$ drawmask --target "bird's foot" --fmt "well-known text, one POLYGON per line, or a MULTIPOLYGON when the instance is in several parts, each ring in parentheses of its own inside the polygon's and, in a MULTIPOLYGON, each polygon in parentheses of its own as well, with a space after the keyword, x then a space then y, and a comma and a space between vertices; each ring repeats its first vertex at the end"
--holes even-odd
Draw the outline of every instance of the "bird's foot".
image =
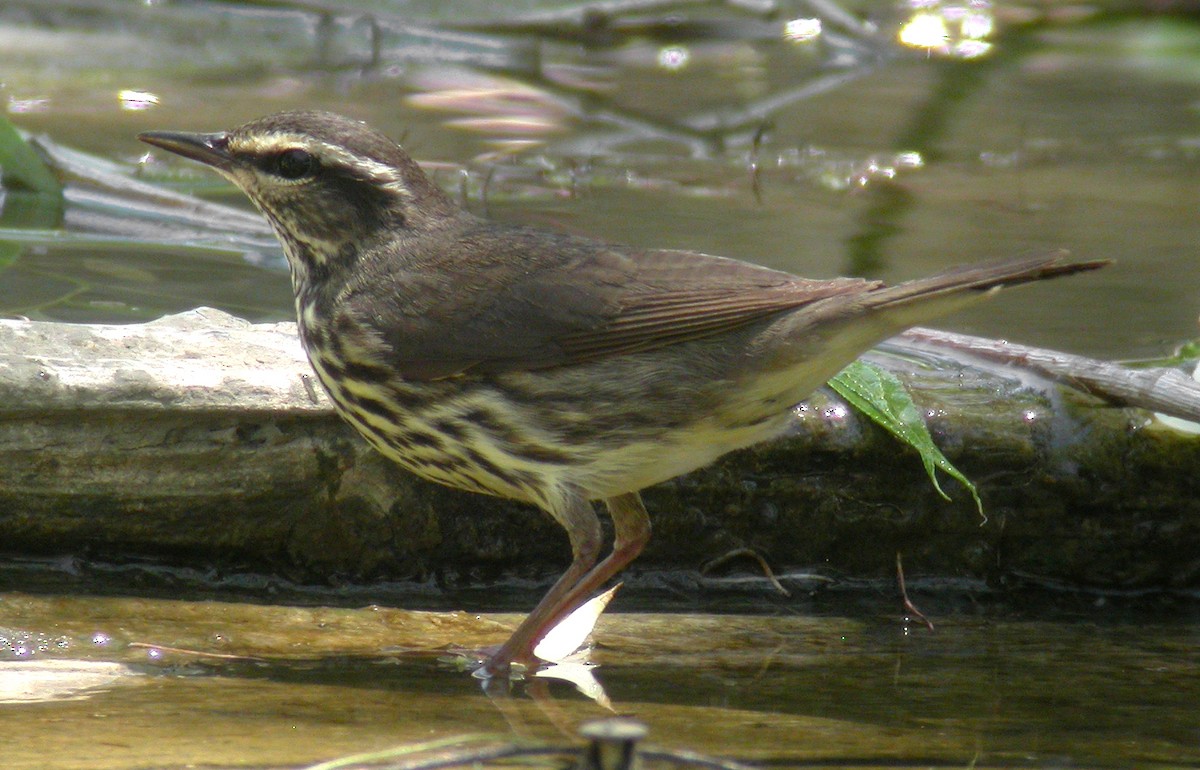
POLYGON ((525 660, 517 660, 501 655, 503 645, 495 645, 480 649, 452 647, 438 658, 439 663, 459 671, 471 672, 476 679, 505 679, 513 681, 520 681, 546 663, 530 653, 525 660))
POLYGON ((591 646, 588 641, 596 622, 619 588, 618 584, 601 594, 592 598, 548 628, 528 617, 504 644, 476 650, 458 649, 451 651, 449 662, 460 670, 470 670, 475 678, 518 680, 534 675, 545 667, 575 663, 587 663, 591 646))

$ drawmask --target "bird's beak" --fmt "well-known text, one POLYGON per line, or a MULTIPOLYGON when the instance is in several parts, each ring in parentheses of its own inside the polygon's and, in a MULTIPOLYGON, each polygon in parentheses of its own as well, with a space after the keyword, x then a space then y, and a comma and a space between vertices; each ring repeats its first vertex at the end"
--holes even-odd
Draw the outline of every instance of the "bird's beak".
POLYGON ((222 171, 229 171, 232 165, 232 159, 228 151, 228 136, 225 132, 207 134, 164 131, 151 131, 138 134, 137 138, 142 141, 196 161, 201 162, 222 171))

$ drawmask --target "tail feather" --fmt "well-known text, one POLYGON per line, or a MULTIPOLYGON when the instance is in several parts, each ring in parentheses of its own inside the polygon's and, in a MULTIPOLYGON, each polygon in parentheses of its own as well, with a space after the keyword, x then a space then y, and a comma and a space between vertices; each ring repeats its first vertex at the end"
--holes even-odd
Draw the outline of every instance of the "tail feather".
POLYGON ((753 368, 743 366, 748 375, 740 386, 742 397, 728 407, 728 420, 753 424, 769 413, 769 405, 799 402, 864 351, 892 335, 977 302, 999 288, 1101 268, 1109 263, 1104 260, 1070 261, 1064 251, 1042 256, 973 265, 893 286, 877 286, 852 296, 839 295, 822 299, 800 311, 784 316, 754 340, 750 348, 758 360, 753 368))
MULTIPOLYGON (((1097 269, 1110 263, 1106 260, 1070 261, 1065 251, 1047 255, 966 266, 893 286, 880 286, 850 298, 839 296, 822 300, 803 311, 786 316, 763 338, 761 348, 783 368, 800 367, 812 380, 810 387, 814 388, 871 346, 906 329, 974 304, 1000 288, 1097 269)), ((792 372, 798 383, 807 381, 792 372)))
POLYGON ((939 294, 988 293, 1001 288, 1097 269, 1110 264, 1111 260, 1091 260, 1071 261, 1066 250, 1040 256, 991 262, 960 267, 932 276, 882 288, 868 295, 870 307, 882 310, 892 306, 915 300, 932 300, 939 294))

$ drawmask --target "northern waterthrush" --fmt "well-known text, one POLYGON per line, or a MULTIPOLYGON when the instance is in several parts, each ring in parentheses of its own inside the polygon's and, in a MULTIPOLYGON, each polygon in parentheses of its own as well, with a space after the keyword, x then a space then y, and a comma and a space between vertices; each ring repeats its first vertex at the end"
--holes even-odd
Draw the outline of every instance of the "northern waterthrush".
POLYGON ((573 554, 572 564, 485 667, 488 673, 504 673, 512 661, 532 662, 534 646, 547 631, 638 555, 650 536, 650 524, 638 490, 708 464, 725 453, 781 434, 788 426, 791 408, 870 346, 912 325, 962 306, 996 288, 1097 268, 1103 261, 1068 262, 1054 255, 963 268, 891 287, 861 279, 812 280, 730 259, 683 251, 641 249, 553 232, 486 221, 459 208, 394 141, 358 121, 323 112, 286 112, 219 133, 146 132, 139 139, 211 166, 238 185, 270 221, 289 260, 302 342, 314 369, 342 416, 382 453, 414 473, 449 486, 529 502, 549 513, 567 531, 573 554), (615 543, 603 561, 600 523, 590 501, 603 499, 614 523, 615 543))

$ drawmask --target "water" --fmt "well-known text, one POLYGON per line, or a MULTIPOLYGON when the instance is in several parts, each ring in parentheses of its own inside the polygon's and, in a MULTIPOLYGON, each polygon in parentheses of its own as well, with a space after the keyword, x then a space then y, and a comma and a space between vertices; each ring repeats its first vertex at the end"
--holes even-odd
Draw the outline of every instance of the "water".
MULTIPOLYGON (((1103 613, 1060 612, 1052 619, 1022 619, 1022 611, 955 613, 939 617, 936 632, 902 623, 885 602, 845 602, 834 602, 850 614, 778 612, 773 615, 617 614, 601 622, 598 675, 613 711, 635 716, 650 726, 650 745, 778 766, 1180 767, 1200 763, 1200 731, 1193 713, 1200 682, 1195 656, 1196 626, 1178 613, 1112 608, 1103 613)), ((537 681, 482 689, 479 682, 436 661, 432 649, 452 637, 469 644, 494 639, 515 616, 488 618, 395 610, 9 593, 0 597, 7 625, 0 654, 0 683, 12 683, 16 669, 46 678, 49 663, 71 661, 70 678, 80 689, 55 692, 43 685, 39 700, 4 703, 6 767, 288 766, 425 740, 478 732, 570 745, 579 724, 612 712, 560 682, 537 681)))
MULTIPOLYGON (((957 67, 933 57, 901 55, 810 98, 787 101, 759 120, 744 111, 830 72, 822 55, 755 36, 752 29, 674 49, 648 33, 614 49, 543 41, 536 92, 511 90, 499 113, 461 92, 482 76, 412 61, 365 66, 354 57, 362 17, 349 17, 335 51, 318 56, 305 13, 269 29, 237 6, 179 8, 96 4, 86 16, 56 4, 53 25, 15 2, 0 10, 0 88, 16 125, 118 162, 132 164, 146 151, 131 138, 147 128, 221 129, 278 108, 319 107, 354 114, 397 136, 476 212, 634 243, 722 253, 813 276, 858 273, 898 280, 974 259, 1059 248, 1119 263, 1105 272, 1013 293, 943 324, 949 328, 1109 358, 1156 356, 1196 334, 1200 185, 1195 20, 1126 18, 1109 23, 1050 23, 1039 31, 1015 29, 996 58, 957 67), (139 112, 116 97, 126 87, 154 92, 159 106, 139 112), (247 35, 239 40, 201 24, 229 19, 247 35), (750 137, 769 124, 757 149, 750 137)), ((1034 604, 957 601, 936 608, 937 632, 902 624, 886 588, 806 602, 690 608, 635 592, 601 626, 598 674, 613 708, 648 722, 651 743, 779 766, 1177 767, 1200 765, 1196 607, 1187 597, 1070 600, 1069 612, 1034 604)), ((562 683, 519 684, 511 694, 481 693, 478 681, 438 663, 431 649, 496 643, 516 617, 365 608, 370 587, 290 598, 265 589, 169 598, 128 576, 97 587, 65 571, 6 571, 0 581, 0 683, 36 683, 34 699, 4 702, 0 754, 10 768, 276 767, 427 739, 482 731, 567 743, 581 721, 611 712, 562 683)), ((209 304, 259 321, 290 317, 291 296, 279 263, 115 244, 85 248, 27 247, 0 272, 0 313, 83 322, 134 321, 209 304)), ((377 598, 388 606, 510 609, 533 601, 473 597, 377 598)), ((494 49, 522 67, 530 36, 510 35, 494 49)), ((171 165, 191 185, 211 178, 171 165)))
MULTIPOLYGON (((812 276, 858 273, 896 280, 975 260, 1064 247, 1083 257, 1118 260, 1106 273, 1013 294, 946 323, 960 330, 1108 357, 1151 357, 1194 335, 1200 276, 1189 267, 1199 235, 1194 83, 1183 52, 1196 31, 1183 20, 1127 21, 1119 25, 1063 24, 1016 38, 994 58, 967 65, 889 51, 886 64, 844 67, 844 85, 767 110, 761 106, 826 72, 812 49, 756 39, 719 39, 693 45, 683 68, 663 65, 663 46, 637 37, 612 51, 541 42, 543 74, 530 82, 404 59, 389 67, 355 68, 339 57, 293 62, 316 45, 292 19, 256 47, 220 37, 205 44, 186 35, 200 12, 148 7, 129 14, 116 7, 86 24, 69 16, 58 29, 32 25, 38 35, 64 42, 35 56, 17 45, 0 54, 11 116, 24 128, 111 159, 133 163, 147 150, 132 137, 145 128, 222 129, 278 108, 318 107, 354 114, 398 137, 475 211, 629 242, 731 255, 812 276), (112 52, 124 44, 137 53, 175 44, 174 67, 163 70, 112 52), (117 92, 135 87, 158 96, 153 109, 133 111, 117 92), (750 139, 766 128, 757 150, 750 139)), ((292 312, 286 279, 277 270, 174 258, 156 261, 115 247, 92 253, 30 248, 6 271, 0 311, 63 320, 137 320, 206 303, 257 319, 288 317, 292 312)), ((501 47, 522 67, 523 40, 504 36, 501 47)), ((28 19, 14 6, 9 34, 20 38, 28 19)), ((172 164, 211 187, 212 173, 172 164)))

